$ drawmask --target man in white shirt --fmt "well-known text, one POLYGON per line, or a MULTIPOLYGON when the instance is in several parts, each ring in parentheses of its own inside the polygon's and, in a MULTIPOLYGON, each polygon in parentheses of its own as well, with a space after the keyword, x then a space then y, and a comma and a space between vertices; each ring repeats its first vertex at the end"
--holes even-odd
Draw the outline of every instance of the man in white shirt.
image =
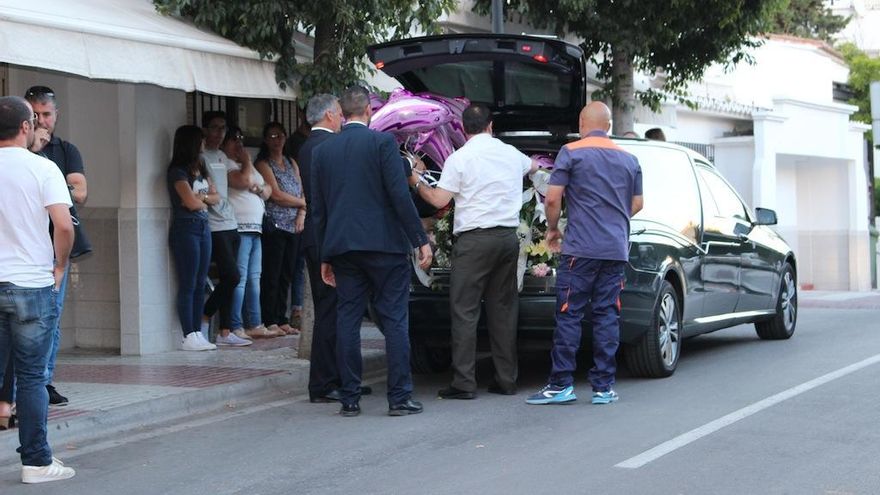
POLYGON ((445 399, 472 399, 476 397, 475 369, 477 330, 481 300, 485 300, 492 356, 495 369, 494 379, 487 391, 504 395, 515 395, 518 369, 516 342, 518 311, 517 268, 519 241, 516 233, 522 201, 522 176, 537 169, 537 163, 513 147, 493 137, 490 110, 484 105, 472 104, 462 113, 462 122, 468 138, 467 143, 448 157, 436 188, 425 187, 416 173, 408 180, 423 199, 439 209, 455 199, 455 212, 453 230, 456 240, 453 248, 450 292, 453 378, 450 387, 438 391, 438 396, 445 399))
POLYGON ((17 413, 21 439, 22 482, 39 483, 70 478, 76 473, 53 457, 47 439, 48 395, 46 369, 58 314, 55 299, 63 278, 73 240, 74 232, 69 209, 71 205, 70 196, 64 177, 54 163, 27 150, 34 140, 35 115, 31 106, 23 98, 3 96, 0 100, 0 240, 0 376, 5 372, 8 358, 13 360, 17 383, 17 413), (54 226, 54 247, 49 235, 50 216, 54 226))

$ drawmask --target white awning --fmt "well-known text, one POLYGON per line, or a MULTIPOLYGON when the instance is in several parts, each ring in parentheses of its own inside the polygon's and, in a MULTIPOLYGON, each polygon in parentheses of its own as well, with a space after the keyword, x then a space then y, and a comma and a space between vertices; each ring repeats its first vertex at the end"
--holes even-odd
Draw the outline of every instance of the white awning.
MULTIPOLYGON (((257 53, 210 32, 204 31, 182 20, 158 14, 150 0, 0 0, 0 62, 64 72, 95 79, 154 84, 164 87, 190 91, 196 90, 217 95, 244 97, 294 99, 296 94, 289 90, 281 90, 276 83, 274 62, 261 60, 257 53)), ((297 46, 297 52, 310 53, 306 46, 297 46)))

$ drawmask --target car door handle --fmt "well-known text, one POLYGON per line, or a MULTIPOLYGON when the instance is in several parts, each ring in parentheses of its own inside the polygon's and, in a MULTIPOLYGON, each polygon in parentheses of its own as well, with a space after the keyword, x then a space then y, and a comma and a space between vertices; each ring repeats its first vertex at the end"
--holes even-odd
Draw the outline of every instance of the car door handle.
POLYGON ((742 244, 736 242, 714 241, 707 241, 700 246, 700 249, 705 253, 703 254, 708 254, 710 248, 714 246, 719 247, 738 247, 742 244))

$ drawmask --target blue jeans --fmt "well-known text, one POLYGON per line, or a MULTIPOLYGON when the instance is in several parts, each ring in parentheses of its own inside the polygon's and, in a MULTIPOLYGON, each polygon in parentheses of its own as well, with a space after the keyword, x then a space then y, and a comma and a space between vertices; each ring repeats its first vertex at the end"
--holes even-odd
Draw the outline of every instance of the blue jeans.
POLYGON ((607 391, 615 384, 616 364, 615 354, 619 345, 619 321, 620 307, 619 296, 623 286, 626 262, 581 258, 563 255, 557 272, 556 291, 557 296, 556 323, 551 354, 552 368, 549 382, 557 385, 566 386, 573 384, 573 373, 576 367, 576 353, 580 345, 582 329, 581 323, 584 318, 587 305, 591 307, 592 338, 594 367, 589 371, 589 378, 593 391, 607 391))
POLYGON ((176 268, 178 285, 177 304, 177 311, 184 336, 200 330, 201 321, 205 300, 205 287, 211 256, 211 235, 207 219, 189 219, 174 219, 170 230, 169 241, 176 268))
POLYGON ((47 381, 46 368, 52 345, 53 332, 57 324, 57 313, 56 298, 58 293, 52 286, 34 289, 20 287, 7 282, 0 282, 0 350, 0 374, 4 373, 9 359, 13 359, 16 378, 17 402, 17 413, 19 424, 20 453, 22 464, 32 466, 44 466, 52 463, 52 452, 47 441, 47 420, 49 399, 46 387, 47 381))
POLYGON ((231 329, 235 330, 245 328, 252 328, 262 324, 260 305, 260 281, 262 270, 262 244, 260 234, 247 232, 239 234, 241 239, 237 259, 238 270, 240 275, 239 282, 235 288, 233 294, 231 310, 231 329))
POLYGON ((57 322, 53 334, 52 348, 46 370, 47 378, 47 383, 51 384, 53 382, 55 365, 56 360, 61 338, 61 323, 65 298, 70 270, 70 264, 68 263, 59 291, 56 292, 57 322))
POLYGON ((297 308, 302 309, 303 304, 305 269, 305 255, 301 251, 294 265, 293 280, 291 290, 291 303, 292 309, 297 308))

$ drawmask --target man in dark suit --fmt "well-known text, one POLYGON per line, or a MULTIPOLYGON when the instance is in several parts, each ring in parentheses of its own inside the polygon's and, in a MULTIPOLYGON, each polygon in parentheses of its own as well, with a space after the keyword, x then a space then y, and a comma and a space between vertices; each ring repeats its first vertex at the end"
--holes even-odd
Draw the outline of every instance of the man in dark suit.
MULTIPOLYGON (((341 384, 336 357, 336 327, 337 323, 336 310, 337 298, 336 289, 322 282, 320 274, 320 257, 313 224, 313 215, 307 214, 301 240, 301 251, 305 255, 314 306, 314 323, 311 350, 309 385, 310 402, 323 403, 337 401, 341 398, 339 388, 341 384)), ((314 95, 309 101, 306 110, 307 121, 312 125, 309 135, 299 148, 297 159, 300 169, 304 194, 308 205, 313 204, 311 182, 313 150, 316 146, 333 138, 341 130, 342 120, 342 111, 337 98, 329 94, 314 95)), ((369 387, 362 387, 361 394, 365 395, 371 392, 369 387)))
POLYGON ((348 122, 337 137, 316 147, 312 154, 312 214, 322 262, 321 271, 322 279, 337 290, 337 348, 341 387, 342 416, 357 416, 360 412, 359 402, 362 367, 360 329, 369 293, 386 341, 389 414, 395 416, 420 413, 423 405, 411 399, 412 380, 409 362, 408 305, 410 273, 408 254, 418 247, 419 264, 424 268, 430 266, 432 255, 428 240, 410 196, 399 150, 392 135, 371 130, 367 127, 372 113, 367 90, 355 86, 345 91, 340 99, 343 114, 348 122))

